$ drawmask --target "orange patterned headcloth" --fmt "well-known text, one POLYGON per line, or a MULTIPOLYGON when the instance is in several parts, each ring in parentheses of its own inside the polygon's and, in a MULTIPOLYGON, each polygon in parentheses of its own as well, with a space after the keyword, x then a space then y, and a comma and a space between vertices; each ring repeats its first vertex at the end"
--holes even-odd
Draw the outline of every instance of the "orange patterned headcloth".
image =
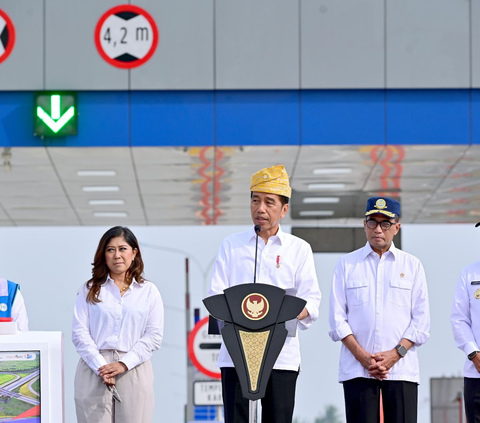
POLYGON ((288 175, 283 165, 279 165, 262 169, 254 174, 251 179, 251 184, 250 191, 255 192, 260 192, 276 194, 290 198, 291 196, 291 189, 288 175))

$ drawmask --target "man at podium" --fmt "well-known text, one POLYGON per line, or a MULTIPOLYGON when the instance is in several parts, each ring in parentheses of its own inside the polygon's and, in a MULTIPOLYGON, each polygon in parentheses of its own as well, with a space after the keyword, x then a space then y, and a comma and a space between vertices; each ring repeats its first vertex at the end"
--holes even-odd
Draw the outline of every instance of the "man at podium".
POLYGON ((17 323, 18 330, 23 331, 28 331, 28 318, 24 300, 22 294, 21 294, 19 285, 3 278, 0 278, 0 318, 10 318, 17 323))
MULTIPOLYGON (((251 179, 251 198, 250 203, 251 215, 254 226, 248 231, 231 235, 222 242, 214 265, 211 283, 208 296, 222 294, 225 289, 236 285, 253 282, 256 268, 255 282, 274 285, 286 290, 286 294, 300 297, 308 302, 298 317, 298 327, 303 330, 308 328, 317 318, 321 296, 316 275, 312 250, 309 244, 303 240, 282 231, 280 221, 287 214, 291 192, 289 178, 283 165, 263 169, 255 173, 251 179), (258 231, 258 252, 256 252, 256 241, 258 231)), ((293 415, 296 383, 300 367, 300 354, 298 336, 292 336, 287 338, 284 346, 275 364, 269 380, 265 396, 262 400, 262 423, 291 423, 293 415)), ((222 342, 218 364, 221 370, 223 402, 226 423, 248 423, 249 401, 242 396, 240 384, 232 360, 222 342)))

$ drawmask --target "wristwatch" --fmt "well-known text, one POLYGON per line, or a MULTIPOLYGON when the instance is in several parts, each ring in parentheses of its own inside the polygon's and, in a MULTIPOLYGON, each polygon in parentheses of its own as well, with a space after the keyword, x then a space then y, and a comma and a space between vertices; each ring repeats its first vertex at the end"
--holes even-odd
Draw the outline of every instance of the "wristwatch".
POLYGON ((404 345, 398 344, 395 348, 402 359, 407 354, 407 350, 404 345))
POLYGON ((478 351, 474 351, 471 353, 467 355, 469 356, 467 356, 469 360, 473 360, 473 358, 480 352, 478 351))

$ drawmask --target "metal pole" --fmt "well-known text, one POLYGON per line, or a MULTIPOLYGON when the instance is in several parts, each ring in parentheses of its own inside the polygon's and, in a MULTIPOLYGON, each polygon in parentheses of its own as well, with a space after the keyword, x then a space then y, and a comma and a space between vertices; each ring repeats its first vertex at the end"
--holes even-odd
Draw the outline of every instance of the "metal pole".
MULTIPOLYGON (((193 420, 194 416, 193 395, 193 390, 194 368, 192 363, 187 353, 186 359, 187 357, 187 403, 185 409, 185 422, 193 420)), ((186 345, 188 345, 188 339, 191 329, 191 325, 190 321, 191 317, 190 306, 189 273, 189 261, 188 256, 185 260, 185 284, 185 298, 186 340, 186 345)))
POLYGON ((380 423, 384 423, 384 416, 383 403, 383 399, 382 392, 380 389, 380 405, 379 403, 380 411, 380 423))
POLYGON ((252 401, 253 400, 249 400, 249 423, 256 423, 258 422, 257 418, 258 418, 257 412, 258 404, 258 400, 252 401))
POLYGON ((185 300, 186 320, 186 324, 187 340, 188 342, 188 337, 191 330, 190 317, 191 319, 190 312, 190 299, 189 278, 189 259, 188 256, 185 260, 186 270, 186 295, 185 300))
POLYGON ((463 412, 462 401, 462 397, 460 393, 459 394, 458 400, 459 404, 459 423, 463 423, 463 412))

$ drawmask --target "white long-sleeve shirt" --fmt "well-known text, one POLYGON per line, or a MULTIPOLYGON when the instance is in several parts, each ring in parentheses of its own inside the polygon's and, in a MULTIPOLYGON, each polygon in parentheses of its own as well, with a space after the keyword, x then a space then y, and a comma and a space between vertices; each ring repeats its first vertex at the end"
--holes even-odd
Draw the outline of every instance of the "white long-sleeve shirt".
MULTIPOLYGON (((286 233, 279 228, 277 234, 269 239, 267 245, 259 236, 258 244, 257 283, 263 283, 277 286, 286 290, 287 294, 301 298, 307 301, 306 307, 309 313, 308 317, 298 322, 298 327, 303 330, 308 328, 318 317, 321 295, 318 285, 311 246, 302 239, 286 233)), ((241 284, 253 282, 255 259, 255 241, 256 235, 253 228, 249 231, 231 235, 222 242, 214 265, 210 288, 208 295, 222 294, 224 289, 241 284)), ((298 371, 301 362, 298 336, 287 338, 284 346, 275 364, 273 369, 298 371)), ((218 367, 233 367, 233 363, 223 342, 219 354, 218 367)))
MULTIPOLYGON (((480 261, 463 268, 456 287, 454 300, 451 312, 451 323, 456 346, 467 355, 475 351, 480 351, 480 270, 480 261), (477 296, 478 300, 474 294, 478 291, 477 296)), ((480 378, 480 374, 476 369, 473 363, 466 357, 464 368, 464 376, 471 378, 480 378)))
POLYGON ((118 288, 109 276, 100 289, 100 303, 90 303, 86 301, 88 290, 85 284, 79 292, 75 303, 72 333, 72 339, 77 351, 82 358, 97 375, 98 369, 107 363, 99 351, 105 349, 113 349, 127 353, 121 359, 129 370, 149 359, 154 351, 161 347, 163 337, 164 315, 164 309, 162 299, 156 286, 148 281, 139 284, 135 279, 122 297, 118 288))
MULTIPOLYGON (((416 349, 429 339, 430 319, 427 286, 423 267, 417 258, 396 248, 392 243, 390 249, 379 257, 368 243, 364 247, 342 257, 335 270, 330 298, 329 322, 331 330, 329 334, 333 341, 340 341, 352 333, 362 348, 371 354, 393 349, 403 337, 415 344, 404 357, 391 368, 388 376, 388 380, 399 380, 419 383, 419 369, 416 349)), ((346 347, 342 344, 339 367, 339 382, 359 377, 371 378, 368 372, 346 347)))

